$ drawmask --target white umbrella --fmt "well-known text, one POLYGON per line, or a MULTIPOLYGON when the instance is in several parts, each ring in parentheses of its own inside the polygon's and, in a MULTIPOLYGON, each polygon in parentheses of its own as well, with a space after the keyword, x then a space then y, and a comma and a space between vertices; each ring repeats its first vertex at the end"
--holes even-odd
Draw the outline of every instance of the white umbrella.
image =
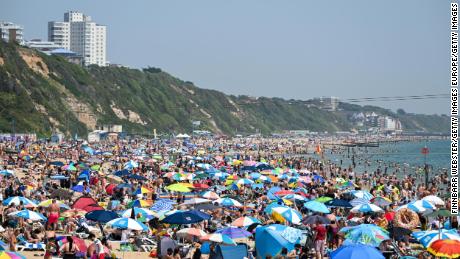
POLYGON ((211 200, 202 198, 193 198, 188 200, 187 200, 183 203, 180 205, 194 205, 198 204, 211 202, 211 200))
POLYGON ((439 197, 434 195, 431 195, 427 196, 421 199, 424 200, 425 200, 435 205, 444 206, 445 206, 445 202, 439 197))

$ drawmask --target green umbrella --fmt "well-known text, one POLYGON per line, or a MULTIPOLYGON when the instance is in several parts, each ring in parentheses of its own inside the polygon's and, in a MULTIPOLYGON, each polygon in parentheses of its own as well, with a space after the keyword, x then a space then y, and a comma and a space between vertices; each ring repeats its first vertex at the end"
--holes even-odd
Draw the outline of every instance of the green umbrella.
POLYGON ((324 196, 320 197, 315 200, 318 202, 325 203, 329 201, 334 200, 332 198, 324 196))
POLYGON ((99 170, 101 166, 99 165, 93 165, 92 167, 91 165, 91 170, 96 171, 98 171, 99 170))
POLYGON ((456 216, 458 215, 453 215, 449 210, 445 208, 442 208, 438 210, 425 215, 425 216, 430 217, 439 217, 437 216, 446 217, 456 216))

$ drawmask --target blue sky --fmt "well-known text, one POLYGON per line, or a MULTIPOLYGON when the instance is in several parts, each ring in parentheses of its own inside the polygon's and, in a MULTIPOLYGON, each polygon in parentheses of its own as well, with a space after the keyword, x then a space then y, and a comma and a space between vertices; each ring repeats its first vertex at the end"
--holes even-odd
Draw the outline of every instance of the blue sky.
MULTIPOLYGON (((47 39, 47 21, 63 20, 63 13, 68 10, 81 11, 90 16, 97 22, 108 26, 108 61, 135 67, 156 66, 184 80, 191 81, 200 87, 219 90, 231 94, 306 99, 322 96, 336 96, 342 99, 368 97, 416 95, 449 93, 450 1, 308 1, 236 0, 232 1, 212 0, 179 1, 173 0, 141 0, 131 1, 109 0, 85 0, 73 1, 51 0, 17 0, 3 2, 0 11, 0 19, 24 25, 26 39, 40 38, 47 39)), ((448 114, 449 99, 433 99, 392 102, 374 102, 368 103, 393 109, 402 108, 409 112, 448 114)))

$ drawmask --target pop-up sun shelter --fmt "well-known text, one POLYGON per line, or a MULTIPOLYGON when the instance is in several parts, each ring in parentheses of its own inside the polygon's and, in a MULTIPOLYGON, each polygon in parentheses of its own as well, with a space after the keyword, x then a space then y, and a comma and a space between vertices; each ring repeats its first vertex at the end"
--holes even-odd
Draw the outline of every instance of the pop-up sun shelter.
POLYGON ((215 251, 211 252, 209 258, 212 259, 236 259, 249 258, 248 246, 245 244, 237 244, 239 245, 233 246, 217 245, 215 251))
POLYGON ((263 226, 256 229, 255 243, 257 252, 257 258, 259 259, 265 258, 269 255, 273 257, 281 252, 282 248, 285 247, 289 251, 294 250, 294 245, 300 242, 301 232, 300 230, 282 225, 276 224, 272 224, 274 225, 263 226))

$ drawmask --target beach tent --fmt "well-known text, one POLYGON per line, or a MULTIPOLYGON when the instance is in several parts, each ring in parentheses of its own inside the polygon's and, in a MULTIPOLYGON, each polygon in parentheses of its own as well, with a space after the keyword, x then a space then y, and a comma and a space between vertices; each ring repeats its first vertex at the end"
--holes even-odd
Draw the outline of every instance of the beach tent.
POLYGON ((209 258, 212 259, 234 259, 249 258, 248 246, 245 244, 241 243, 236 246, 227 246, 217 245, 215 250, 211 252, 209 258))
POLYGON ((79 198, 73 203, 71 207, 74 209, 80 209, 89 212, 96 210, 103 210, 103 208, 99 206, 97 202, 92 198, 90 197, 85 197, 83 196, 79 198))
POLYGON ((289 227, 277 224, 267 226, 263 226, 256 228, 255 242, 257 253, 257 258, 260 259, 265 258, 269 255, 273 257, 280 253, 283 247, 287 248, 288 252, 295 248, 294 247, 295 244, 300 242, 300 238, 295 239, 297 240, 292 240, 292 237, 297 236, 290 233, 294 231, 295 233, 296 229, 289 227))

